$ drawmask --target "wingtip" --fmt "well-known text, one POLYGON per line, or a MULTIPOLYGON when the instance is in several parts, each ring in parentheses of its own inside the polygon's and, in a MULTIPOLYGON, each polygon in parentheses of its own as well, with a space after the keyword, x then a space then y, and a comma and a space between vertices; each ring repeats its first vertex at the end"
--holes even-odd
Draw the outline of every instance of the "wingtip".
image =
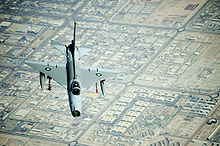
POLYGON ((28 60, 24 60, 24 63, 30 66, 41 63, 43 62, 32 61, 28 60))
POLYGON ((27 60, 24 60, 25 65, 26 64, 29 64, 31 62, 27 60))
POLYGON ((24 63, 29 66, 32 67, 34 63, 33 61, 25 60, 24 59, 24 63))

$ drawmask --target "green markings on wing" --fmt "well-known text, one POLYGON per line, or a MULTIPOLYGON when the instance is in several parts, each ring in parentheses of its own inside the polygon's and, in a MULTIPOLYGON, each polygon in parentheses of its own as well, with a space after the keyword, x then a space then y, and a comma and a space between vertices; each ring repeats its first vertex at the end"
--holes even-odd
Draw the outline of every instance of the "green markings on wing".
POLYGON ((50 67, 46 67, 45 70, 47 71, 51 71, 51 68, 50 67))
POLYGON ((103 75, 100 73, 96 73, 96 76, 101 77, 103 75))

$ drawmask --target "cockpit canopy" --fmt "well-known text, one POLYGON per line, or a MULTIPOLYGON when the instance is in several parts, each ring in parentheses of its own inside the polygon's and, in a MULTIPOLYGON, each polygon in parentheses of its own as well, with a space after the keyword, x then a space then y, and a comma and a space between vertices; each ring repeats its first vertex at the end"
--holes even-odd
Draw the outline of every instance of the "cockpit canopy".
POLYGON ((80 85, 78 81, 73 81, 72 85, 71 86, 71 90, 74 95, 80 95, 80 91, 81 91, 80 85))

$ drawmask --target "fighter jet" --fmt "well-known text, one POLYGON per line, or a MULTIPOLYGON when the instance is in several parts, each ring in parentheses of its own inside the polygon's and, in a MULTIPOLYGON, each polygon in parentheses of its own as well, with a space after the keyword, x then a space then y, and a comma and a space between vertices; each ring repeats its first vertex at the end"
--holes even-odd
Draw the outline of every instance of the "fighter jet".
POLYGON ((98 93, 98 87, 96 86, 100 85, 101 91, 104 96, 104 87, 105 79, 113 76, 119 73, 119 72, 112 70, 100 68, 96 68, 84 66, 80 66, 79 61, 80 58, 87 53, 93 49, 82 47, 76 47, 76 23, 74 20, 74 30, 73 39, 70 45, 66 46, 62 45, 59 43, 52 42, 51 45, 53 46, 61 52, 66 56, 66 63, 64 64, 49 62, 26 61, 25 62, 26 64, 39 71, 40 73, 40 85, 42 89, 43 89, 45 81, 47 78, 49 80, 48 85, 48 90, 51 90, 52 86, 51 85, 51 80, 53 79, 63 87, 67 89, 67 91, 69 99, 69 104, 71 112, 73 117, 78 117, 81 115, 82 101, 82 90, 87 89, 93 85, 94 83, 96 88, 96 93, 98 93))

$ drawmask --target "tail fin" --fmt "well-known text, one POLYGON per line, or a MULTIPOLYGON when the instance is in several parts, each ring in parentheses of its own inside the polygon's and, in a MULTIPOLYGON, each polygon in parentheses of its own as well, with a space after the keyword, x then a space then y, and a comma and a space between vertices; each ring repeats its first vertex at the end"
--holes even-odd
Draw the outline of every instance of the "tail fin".
POLYGON ((72 43, 73 45, 73 49, 72 47, 74 53, 75 49, 75 44, 76 32, 76 23, 74 19, 74 33, 72 43))
POLYGON ((72 53, 73 63, 74 77, 75 80, 76 78, 76 72, 75 59, 75 46, 76 32, 76 23, 74 19, 74 34, 71 47, 70 48, 70 52, 72 53))

